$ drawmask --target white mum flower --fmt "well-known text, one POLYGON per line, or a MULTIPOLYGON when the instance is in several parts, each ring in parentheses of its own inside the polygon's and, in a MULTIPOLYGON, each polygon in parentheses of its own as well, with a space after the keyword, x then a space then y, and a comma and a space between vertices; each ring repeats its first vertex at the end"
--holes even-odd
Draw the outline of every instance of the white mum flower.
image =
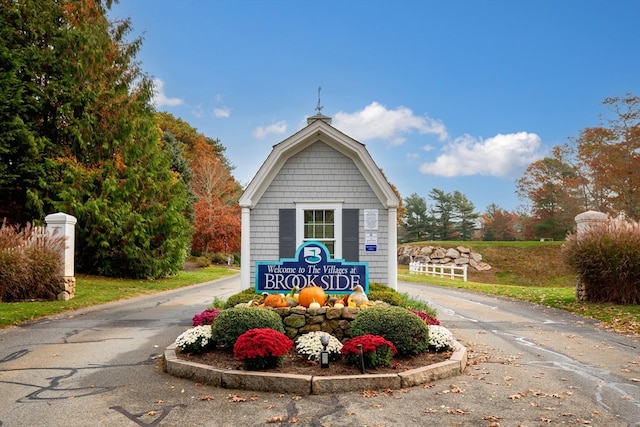
POLYGON ((212 344, 212 330, 211 325, 202 325, 191 328, 179 335, 176 341, 176 346, 180 348, 184 352, 189 352, 193 353, 205 351, 209 345, 212 344))
POLYGON ((321 342, 321 338, 326 334, 329 338, 328 341, 327 350, 331 359, 339 358, 342 344, 336 337, 321 331, 313 331, 300 336, 296 340, 296 349, 298 353, 307 356, 308 360, 313 360, 318 361, 320 358, 320 354, 324 348, 321 342))
POLYGON ((442 326, 438 325, 428 325, 429 333, 429 345, 437 351, 441 351, 445 350, 452 349, 455 343, 455 339, 452 333, 446 328, 442 326))

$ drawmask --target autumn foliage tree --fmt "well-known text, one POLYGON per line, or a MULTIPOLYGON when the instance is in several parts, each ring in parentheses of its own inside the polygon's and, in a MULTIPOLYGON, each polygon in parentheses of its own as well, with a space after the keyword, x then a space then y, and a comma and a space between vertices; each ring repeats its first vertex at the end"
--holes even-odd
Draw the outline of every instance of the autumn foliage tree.
POLYGON ((191 250, 194 254, 214 252, 234 253, 240 250, 241 213, 237 202, 242 190, 240 186, 231 174, 232 167, 224 155, 225 148, 217 140, 204 136, 185 121, 166 112, 156 113, 158 124, 165 134, 175 136, 182 148, 184 157, 188 160, 191 172, 190 189, 193 198, 194 226, 191 250))
POLYGON ((160 138, 151 103, 153 92, 152 81, 144 74, 135 60, 141 40, 127 41, 131 26, 129 21, 109 22, 105 12, 111 2, 96 0, 43 1, 33 0, 0 0, 0 56, 7 59, 8 66, 0 68, 0 115, 10 124, 0 129, 0 180, 7 205, 16 210, 3 212, 13 222, 42 218, 47 213, 63 211, 77 217, 76 236, 76 270, 84 273, 142 278, 156 278, 176 273, 183 266, 192 230, 187 218, 187 190, 178 173, 171 169, 171 160, 160 138))
POLYGON ((551 156, 531 164, 517 183, 517 191, 520 197, 529 200, 532 208, 532 217, 529 229, 533 229, 532 237, 553 237, 564 238, 567 231, 573 228, 575 215, 587 210, 597 210, 616 217, 622 215, 633 220, 640 220, 640 98, 627 93, 625 97, 611 97, 602 101, 608 112, 602 125, 581 130, 578 137, 561 146, 554 147, 551 156))
POLYGON ((484 214, 480 215, 481 229, 480 231, 482 240, 491 241, 511 241, 521 239, 521 234, 519 229, 520 223, 520 219, 518 214, 513 212, 508 211, 501 208, 495 204, 491 204, 484 214))
POLYGON ((531 202, 531 216, 525 223, 525 236, 530 239, 539 237, 563 240, 568 231, 572 229, 574 224, 574 217, 581 211, 576 194, 577 176, 575 170, 568 164, 557 158, 545 158, 531 164, 526 170, 523 176, 517 182, 517 192, 521 198, 528 198, 531 202))
POLYGON ((240 251, 240 237, 241 223, 240 208, 238 202, 240 191, 238 184, 223 166, 221 161, 209 145, 197 144, 193 149, 194 157, 192 161, 194 176, 192 183, 192 190, 196 196, 195 209, 195 226, 192 243, 192 251, 205 253, 212 252, 221 252, 228 253, 240 251))

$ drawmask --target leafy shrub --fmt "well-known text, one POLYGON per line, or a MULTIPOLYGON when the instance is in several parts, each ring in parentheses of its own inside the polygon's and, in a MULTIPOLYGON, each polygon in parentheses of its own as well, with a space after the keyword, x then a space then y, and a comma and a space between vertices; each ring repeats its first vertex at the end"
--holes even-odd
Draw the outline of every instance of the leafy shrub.
POLYGON ((345 362, 352 366, 360 366, 359 352, 358 345, 362 345, 363 358, 365 367, 372 368, 387 366, 391 366, 392 356, 398 352, 393 343, 380 336, 367 334, 352 338, 345 343, 342 347, 341 352, 345 357, 345 362))
POLYGON ((216 252, 209 255, 212 263, 215 264, 227 264, 227 259, 231 257, 231 261, 233 261, 233 257, 229 254, 220 252, 216 252))
POLYGON ((385 307, 372 307, 361 311, 352 322, 350 331, 352 337, 369 334, 374 335, 379 335, 392 342, 397 349, 399 355, 403 356, 417 354, 427 351, 429 346, 428 339, 428 329, 426 324, 417 316, 403 308, 394 306, 389 306, 385 307))
POLYGON ((253 307, 238 307, 224 310, 217 315, 212 326, 212 335, 215 342, 224 346, 233 346, 240 335, 252 329, 259 328, 270 328, 278 331, 284 333, 284 327, 280 316, 271 310, 253 307))
POLYGON ((400 295, 404 302, 403 307, 408 309, 421 310, 425 311, 430 314, 434 317, 436 317, 436 310, 423 301, 412 297, 407 293, 402 293, 398 295, 400 295))
POLYGON ((369 283, 369 292, 378 291, 390 291, 395 292, 395 291, 387 286, 387 285, 379 283, 378 283, 373 282, 369 283))
POLYGON ((211 261, 205 256, 200 256, 196 258, 195 257, 194 263, 195 261, 196 266, 200 268, 204 268, 209 266, 211 265, 211 261))
POLYGON ((412 297, 407 293, 400 293, 393 289, 383 284, 375 283, 370 283, 368 296, 370 301, 380 300, 396 306, 425 311, 436 317, 436 311, 425 302, 412 297))
POLYGON ((204 325, 191 328, 179 335, 176 341, 176 346, 179 347, 182 352, 189 353, 200 353, 208 351, 214 347, 214 342, 212 339, 212 334, 211 327, 204 325))
POLYGON ((635 222, 627 222, 616 220, 610 220, 596 226, 592 226, 580 235, 574 234, 569 235, 563 247, 563 255, 566 261, 576 272, 579 280, 584 286, 587 300, 600 303, 608 302, 620 304, 640 304, 640 247, 640 225, 635 222))
POLYGON ((192 321, 192 326, 212 325, 214 321, 216 316, 220 313, 220 309, 207 309, 202 312, 193 316, 192 321))
POLYGON ((0 229, 0 301, 17 301, 31 299, 40 299, 55 300, 59 291, 62 278, 62 259, 61 255, 65 247, 65 236, 50 236, 46 234, 39 234, 32 225, 28 224, 22 229, 4 223, 0 229))
POLYGON ((343 345, 337 338, 323 331, 314 331, 301 335, 296 338, 296 350, 299 354, 307 356, 308 360, 320 361, 320 353, 324 350, 324 346, 322 345, 321 338, 326 335, 328 338, 328 344, 326 349, 329 354, 329 359, 334 361, 339 359, 341 355, 340 351, 343 345))
POLYGON ((245 303, 261 296, 256 294, 254 288, 248 288, 240 292, 232 295, 226 300, 225 308, 231 308, 235 306, 240 303, 245 303))
POLYGON ((242 362, 246 370, 259 370, 278 366, 293 345, 293 341, 281 332, 268 328, 256 328, 248 331, 239 336, 233 347, 234 357, 242 362))
POLYGON ((375 290, 377 291, 370 291, 368 295, 369 301, 383 301, 391 305, 396 306, 404 307, 404 302, 400 295, 396 292, 392 290, 385 290, 381 291, 375 290))

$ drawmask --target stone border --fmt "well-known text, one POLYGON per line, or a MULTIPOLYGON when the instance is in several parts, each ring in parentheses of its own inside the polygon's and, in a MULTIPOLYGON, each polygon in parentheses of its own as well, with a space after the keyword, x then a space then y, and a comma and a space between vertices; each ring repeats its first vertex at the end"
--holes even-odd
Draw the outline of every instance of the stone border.
POLYGON ((467 365, 467 348, 455 341, 455 350, 449 360, 395 374, 372 374, 329 376, 318 376, 272 373, 257 371, 229 370, 188 361, 177 357, 175 343, 166 348, 164 354, 164 371, 173 376, 194 380, 200 383, 223 388, 304 395, 334 393, 363 390, 392 389, 406 388, 462 374, 467 365))

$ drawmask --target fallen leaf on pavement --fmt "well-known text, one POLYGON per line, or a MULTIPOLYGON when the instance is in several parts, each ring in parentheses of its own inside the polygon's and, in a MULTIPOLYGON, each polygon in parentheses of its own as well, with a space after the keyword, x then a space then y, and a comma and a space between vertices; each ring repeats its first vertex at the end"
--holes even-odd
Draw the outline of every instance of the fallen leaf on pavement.
POLYGON ((273 416, 275 417, 271 417, 267 418, 266 422, 269 423, 280 423, 284 421, 284 418, 281 416, 273 416))
POLYGON ((230 395, 229 398, 232 402, 245 402, 248 400, 245 398, 241 397, 237 395, 230 395))
POLYGON ((481 419, 491 421, 497 421, 501 419, 501 417, 490 415, 486 415, 481 419))

